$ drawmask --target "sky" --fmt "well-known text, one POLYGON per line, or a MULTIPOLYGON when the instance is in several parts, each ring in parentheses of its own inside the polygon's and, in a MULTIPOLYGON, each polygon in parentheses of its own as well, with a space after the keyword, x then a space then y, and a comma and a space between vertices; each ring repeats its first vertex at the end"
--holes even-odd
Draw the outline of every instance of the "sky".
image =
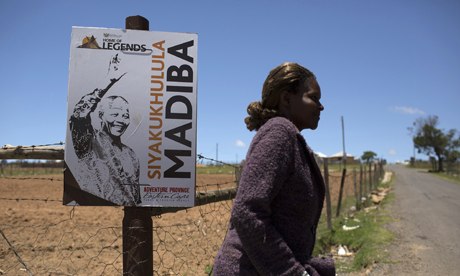
MULTIPOLYGON (((369 150, 390 162, 406 160, 414 155, 412 139, 408 129, 417 118, 435 115, 439 117, 441 130, 460 129, 460 1, 452 0, 321 1, 317 0, 255 1, 150 1, 48 1, 0 0, 0 146, 7 144, 24 146, 50 144, 65 141, 67 118, 67 100, 69 73, 70 38, 72 26, 117 28, 123 30, 127 16, 142 15, 150 21, 150 31, 198 33, 197 154, 227 162, 239 162, 244 158, 255 133, 247 130, 244 121, 249 102, 260 100, 262 84, 271 69, 286 61, 297 62, 314 72, 321 87, 324 107, 318 129, 301 132, 311 148, 329 156, 342 150, 342 116, 345 128, 345 151, 358 157, 369 150)), ((416 158, 427 158, 423 155, 416 154, 416 158)))

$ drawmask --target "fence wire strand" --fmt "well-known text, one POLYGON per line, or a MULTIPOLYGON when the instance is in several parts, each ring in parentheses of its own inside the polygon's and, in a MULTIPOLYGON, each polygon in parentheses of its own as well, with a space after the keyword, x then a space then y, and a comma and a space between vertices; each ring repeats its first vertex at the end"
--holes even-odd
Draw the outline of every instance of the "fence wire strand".
MULTIPOLYGON (((2 177, 0 181, 0 206, 3 211, 0 214, 1 227, 0 260, 0 274, 13 275, 28 273, 33 275, 123 275, 123 236, 122 229, 123 211, 122 207, 74 207, 62 206, 62 178, 50 177, 2 177)), ((220 247, 226 233, 233 201, 231 198, 171 213, 166 213, 152 217, 154 275, 207 275, 211 268, 215 255, 220 247)), ((238 166, 217 162, 235 168, 235 174, 197 174, 197 194, 236 188, 238 166)), ((337 194, 341 172, 330 172, 331 182, 330 187, 332 195, 337 194)), ((353 174, 348 171, 345 183, 345 195, 352 195, 353 174)), ((215 162, 216 160, 199 155, 199 159, 215 162)))
MULTIPOLYGON (((0 177, 0 206, 6 211, 1 215, 3 241, 0 246, 0 274, 15 275, 27 272, 32 275, 123 275, 122 224, 123 212, 122 207, 74 207, 62 206, 62 200, 57 198, 62 196, 62 178, 48 177, 0 177), (14 248, 7 244, 6 240, 10 241, 14 248), (44 192, 33 192, 38 190, 44 192)), ((154 275, 205 275, 207 267, 211 266, 216 253, 220 246, 227 228, 232 201, 229 199, 159 216, 153 216, 153 235, 154 275)), ((198 175, 196 192, 201 193, 236 187, 235 173, 224 175, 198 175)))

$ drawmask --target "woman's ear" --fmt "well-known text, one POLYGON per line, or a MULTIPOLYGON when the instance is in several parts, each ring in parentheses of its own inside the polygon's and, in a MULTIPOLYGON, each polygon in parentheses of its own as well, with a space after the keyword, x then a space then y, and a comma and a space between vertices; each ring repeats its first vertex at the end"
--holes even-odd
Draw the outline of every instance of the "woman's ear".
POLYGON ((286 91, 282 91, 280 94, 279 103, 278 109, 279 109, 280 114, 285 115, 289 114, 290 104, 292 100, 291 97, 291 93, 290 93, 286 91))
POLYGON ((280 107, 288 108, 290 104, 291 99, 290 94, 290 93, 286 91, 282 91, 280 94, 280 107))

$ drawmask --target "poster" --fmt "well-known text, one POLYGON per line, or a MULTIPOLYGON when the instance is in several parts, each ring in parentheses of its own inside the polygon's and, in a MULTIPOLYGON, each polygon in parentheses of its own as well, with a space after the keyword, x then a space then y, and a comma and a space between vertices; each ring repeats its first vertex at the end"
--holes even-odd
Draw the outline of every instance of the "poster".
POLYGON ((197 34, 95 28, 73 27, 71 37, 65 154, 64 191, 64 205, 110 206, 190 207, 194 205, 195 196, 196 162, 197 42, 197 34))

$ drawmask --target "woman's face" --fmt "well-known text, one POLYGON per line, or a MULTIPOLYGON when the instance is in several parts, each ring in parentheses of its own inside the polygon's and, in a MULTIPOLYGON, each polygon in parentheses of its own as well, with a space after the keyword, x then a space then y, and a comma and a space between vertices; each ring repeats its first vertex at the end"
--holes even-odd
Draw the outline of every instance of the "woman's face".
POLYGON ((295 94, 289 93, 290 100, 289 101, 290 108, 289 116, 291 121, 295 124, 299 131, 306 129, 316 129, 320 118, 320 113, 324 110, 324 106, 320 102, 321 94, 321 90, 315 78, 311 78, 306 80, 304 84, 299 87, 299 91, 295 94))

